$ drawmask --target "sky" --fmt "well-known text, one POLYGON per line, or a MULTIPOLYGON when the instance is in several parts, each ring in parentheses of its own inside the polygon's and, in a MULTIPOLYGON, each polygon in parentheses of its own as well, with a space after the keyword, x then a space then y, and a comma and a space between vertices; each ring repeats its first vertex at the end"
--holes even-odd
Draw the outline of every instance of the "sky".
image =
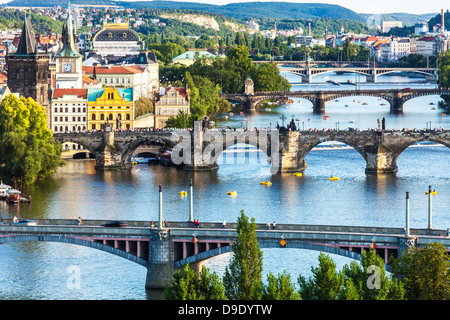
MULTIPOLYGON (((376 14, 387 13, 412 13, 417 14, 436 13, 440 13, 441 9, 445 10, 450 9, 450 2, 447 0, 376 0, 369 1, 365 0, 304 0, 281 0, 285 2, 298 3, 324 3, 341 5, 358 13, 372 13, 376 14)), ((247 2, 254 2, 249 0, 173 0, 176 1, 206 3, 221 5, 230 3, 247 2)), ((260 2, 275 1, 277 0, 256 0, 260 2)))

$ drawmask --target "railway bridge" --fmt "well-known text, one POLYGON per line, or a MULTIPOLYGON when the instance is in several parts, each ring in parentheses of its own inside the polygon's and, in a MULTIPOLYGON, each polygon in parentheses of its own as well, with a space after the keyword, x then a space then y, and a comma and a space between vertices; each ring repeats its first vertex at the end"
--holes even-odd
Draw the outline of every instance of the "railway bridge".
POLYGON ((343 143, 352 147, 362 156, 366 163, 365 173, 376 174, 393 173, 398 170, 396 162, 400 154, 409 146, 421 142, 433 142, 450 147, 450 131, 431 130, 413 131, 390 131, 374 130, 360 131, 338 130, 316 130, 300 131, 283 128, 267 131, 269 130, 202 130, 201 122, 195 121, 193 130, 159 131, 124 131, 118 132, 111 130, 109 126, 102 132, 66 133, 54 134, 54 139, 62 143, 71 142, 81 145, 96 157, 96 169, 104 170, 111 169, 125 169, 131 167, 131 156, 140 145, 148 145, 157 142, 164 143, 168 147, 172 147, 172 163, 186 170, 218 170, 218 158, 226 149, 238 144, 245 144, 253 146, 264 152, 270 161, 272 174, 291 172, 303 172, 307 167, 305 159, 309 152, 316 146, 324 142, 333 141, 343 143))
MULTIPOLYGON (((170 222, 164 228, 157 222, 154 227, 148 227, 145 221, 126 221, 126 227, 106 227, 112 221, 88 220, 79 225, 75 219, 47 219, 35 220, 36 225, 16 225, 5 219, 5 224, 0 225, 0 244, 28 241, 59 242, 88 247, 104 251, 132 261, 147 268, 146 288, 161 289, 171 280, 174 271, 188 264, 196 271, 200 271, 203 263, 210 258, 232 251, 232 244, 237 238, 236 226, 233 222, 223 229, 220 223, 210 222, 202 223, 201 228, 194 228, 191 222, 170 222)), ((447 231, 435 229, 412 229, 405 235, 403 228, 385 227, 315 225, 289 225, 277 224, 276 230, 267 230, 263 224, 257 224, 257 238, 261 248, 277 248, 281 250, 298 249, 316 250, 360 260, 363 251, 368 249, 375 243, 375 251, 388 263, 389 256, 397 257, 403 250, 412 246, 421 247, 427 244, 438 242, 450 249, 450 238, 441 236, 447 231)))

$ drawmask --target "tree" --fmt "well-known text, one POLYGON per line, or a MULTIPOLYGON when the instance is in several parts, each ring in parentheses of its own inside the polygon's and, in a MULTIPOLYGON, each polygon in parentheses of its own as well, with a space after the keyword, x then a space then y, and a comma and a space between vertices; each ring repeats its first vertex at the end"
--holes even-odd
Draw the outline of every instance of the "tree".
POLYGON ((296 291, 295 284, 291 282, 291 277, 285 270, 282 274, 278 274, 278 278, 270 272, 267 277, 267 285, 263 286, 261 290, 261 297, 258 299, 267 300, 300 300, 300 294, 296 291))
POLYGON ((345 293, 347 294, 346 299, 348 299, 349 292, 353 298, 358 297, 363 300, 404 300, 404 288, 402 283, 397 279, 393 279, 387 276, 383 259, 376 254, 375 250, 370 250, 365 252, 364 250, 362 259, 360 263, 354 261, 350 263, 350 266, 344 266, 345 281, 347 290, 345 293), (351 279, 351 283, 347 284, 351 279), (353 289, 356 288, 357 292, 353 289))
POLYGON ((193 125, 193 120, 191 121, 191 117, 182 110, 179 110, 178 114, 176 117, 170 116, 166 122, 165 123, 165 127, 168 128, 185 128, 192 127, 191 122, 192 122, 193 125))
POLYGON ((200 275, 190 268, 188 263, 183 270, 176 270, 170 283, 165 286, 165 298, 168 300, 225 300, 224 290, 222 282, 216 272, 210 273, 208 268, 203 266, 200 275))
POLYGON ((153 103, 152 99, 149 98, 144 96, 141 96, 135 103, 135 118, 153 112, 153 103))
POLYGON ((263 254, 259 246, 256 236, 256 225, 253 217, 250 222, 242 209, 241 214, 238 218, 236 229, 238 237, 233 244, 233 254, 229 266, 226 267, 223 281, 225 289, 225 293, 228 298, 232 300, 250 300, 254 297, 256 289, 260 288, 262 276, 262 264, 263 254))
POLYGON ((429 244, 422 248, 413 247, 404 252, 398 259, 393 259, 392 264, 392 270, 395 277, 404 283, 406 292, 405 297, 409 300, 446 300, 450 299, 450 259, 446 252, 446 247, 438 243, 429 244))
POLYGON ((22 96, 19 100, 12 94, 3 99, 0 106, 0 176, 4 179, 11 181, 15 179, 21 181, 23 185, 28 185, 34 183, 36 179, 48 177, 55 173, 59 166, 61 166, 65 163, 60 159, 62 151, 61 144, 54 141, 51 131, 47 128, 46 113, 44 108, 38 104, 31 98, 26 99, 22 96))
POLYGON ((313 276, 306 280, 306 278, 300 275, 298 278, 298 282, 300 287, 300 294, 303 300, 338 300, 338 295, 342 288, 344 283, 344 273, 336 271, 336 264, 329 256, 322 253, 319 254, 319 266, 311 268, 313 276))
MULTIPOLYGON (((447 51, 444 55, 440 57, 439 62, 438 72, 439 76, 439 84, 441 88, 450 88, 450 51, 447 51)), ((440 106, 448 109, 450 106, 450 95, 441 95, 441 98, 444 100, 443 103, 440 103, 440 106)))

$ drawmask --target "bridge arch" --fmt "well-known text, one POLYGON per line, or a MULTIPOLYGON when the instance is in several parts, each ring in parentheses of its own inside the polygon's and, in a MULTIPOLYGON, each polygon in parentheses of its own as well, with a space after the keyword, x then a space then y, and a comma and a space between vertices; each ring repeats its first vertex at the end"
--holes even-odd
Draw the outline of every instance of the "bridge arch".
POLYGON ((124 250, 89 239, 85 239, 81 238, 57 235, 45 234, 24 234, 22 235, 13 235, 5 236, 0 238, 0 244, 23 242, 54 242, 70 244, 82 246, 91 248, 103 251, 124 258, 128 260, 136 263, 147 268, 148 262, 144 259, 124 250))
MULTIPOLYGON (((348 258, 356 260, 361 260, 362 254, 337 247, 328 246, 321 244, 308 243, 300 241, 289 241, 285 248, 281 247, 278 241, 269 240, 267 241, 259 241, 259 245, 261 249, 270 249, 277 248, 281 250, 297 249, 310 250, 329 253, 334 254, 348 258)), ((229 245, 227 246, 213 249, 200 253, 191 256, 174 262, 174 269, 181 268, 188 264, 192 265, 193 264, 198 263, 223 254, 229 253, 233 251, 233 245, 229 245)))
POLYGON ((337 135, 331 135, 322 137, 319 139, 315 139, 303 147, 302 147, 300 152, 298 154, 297 163, 302 165, 306 169, 306 164, 305 159, 310 152, 316 147, 321 144, 325 142, 339 142, 351 147, 354 150, 361 155, 363 159, 367 162, 366 154, 365 150, 360 147, 355 143, 343 136, 337 135))
POLYGON ((134 140, 128 143, 122 155, 122 159, 124 163, 131 163, 131 158, 134 153, 136 149, 145 144, 151 142, 155 142, 158 144, 166 145, 170 147, 175 146, 178 142, 177 137, 172 138, 168 136, 167 137, 163 136, 155 135, 150 135, 146 136, 143 136, 139 139, 134 140))
POLYGON ((263 131, 258 132, 254 131, 233 131, 229 130, 223 133, 219 131, 213 132, 210 131, 204 135, 204 139, 210 141, 205 147, 203 154, 203 157, 209 158, 210 164, 218 164, 218 159, 226 150, 230 150, 230 148, 241 145, 246 146, 251 146, 262 152, 270 159, 271 151, 270 135, 263 131), (211 137, 207 137, 208 133, 210 133, 211 137))
POLYGON ((411 141, 407 141, 405 142, 394 150, 395 151, 393 157, 394 165, 397 161, 399 157, 407 148, 422 142, 430 142, 442 145, 450 149, 450 139, 444 139, 437 137, 433 137, 423 136, 417 140, 411 141))

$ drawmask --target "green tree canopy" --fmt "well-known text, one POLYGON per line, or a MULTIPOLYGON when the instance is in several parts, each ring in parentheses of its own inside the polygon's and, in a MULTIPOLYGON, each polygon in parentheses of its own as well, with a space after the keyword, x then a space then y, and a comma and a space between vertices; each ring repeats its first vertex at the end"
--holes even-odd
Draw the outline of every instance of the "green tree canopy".
POLYGON ((14 179, 21 181, 23 185, 29 185, 39 178, 43 178, 51 175, 55 173, 58 167, 64 164, 60 159, 62 149, 61 144, 54 141, 51 131, 47 128, 46 113, 44 108, 30 98, 26 99, 22 96, 19 100, 12 94, 3 99, 0 105, 0 174, 3 179, 10 181, 14 179))
POLYGON ((250 222, 248 218, 241 210, 241 214, 238 218, 236 229, 238 237, 233 244, 233 253, 229 266, 226 267, 223 281, 225 289, 225 293, 228 298, 232 300, 250 300, 254 297, 256 289, 260 288, 262 277, 262 262, 263 254, 256 237, 256 224, 253 217, 250 222))
POLYGON ((409 300, 446 300, 450 299, 450 259, 446 252, 445 246, 438 243, 429 244, 422 248, 413 247, 402 253, 400 257, 392 262, 392 268, 394 276, 400 280, 405 284, 405 297, 409 300))
POLYGON ((187 264, 183 270, 176 270, 170 283, 165 286, 165 296, 167 300, 225 300, 224 289, 221 281, 219 277, 215 272, 211 273, 208 268, 202 266, 200 276, 187 264))

